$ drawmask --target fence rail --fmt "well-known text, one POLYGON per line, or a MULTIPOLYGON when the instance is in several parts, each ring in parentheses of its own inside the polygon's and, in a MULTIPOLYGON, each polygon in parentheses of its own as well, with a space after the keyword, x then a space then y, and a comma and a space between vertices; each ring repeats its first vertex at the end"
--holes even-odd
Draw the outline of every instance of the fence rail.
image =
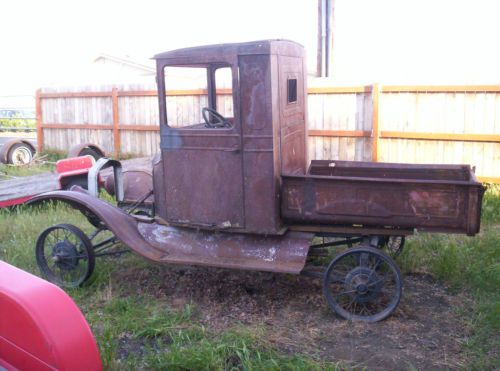
MULTIPOLYGON (((311 87, 308 91, 308 108, 309 159, 334 159, 421 163, 469 163, 476 167, 478 176, 485 181, 500 182, 500 85, 460 86, 382 86, 375 84, 370 86, 348 87, 311 87)), ((67 149, 68 144, 80 141, 95 142, 116 155, 121 153, 152 154, 159 148, 157 93, 152 86, 130 86, 126 87, 105 87, 84 91, 59 91, 39 90, 36 95, 36 108, 38 147, 67 149)), ((198 121, 201 107, 206 106, 206 90, 167 91, 167 110, 174 119, 180 120, 189 117, 198 121)), ((218 106, 224 107, 224 99, 231 100, 230 90, 219 90, 221 102, 218 106)))
POLYGON ((0 131, 16 132, 17 131, 28 132, 32 132, 36 131, 36 128, 28 127, 10 127, 0 126, 0 131))

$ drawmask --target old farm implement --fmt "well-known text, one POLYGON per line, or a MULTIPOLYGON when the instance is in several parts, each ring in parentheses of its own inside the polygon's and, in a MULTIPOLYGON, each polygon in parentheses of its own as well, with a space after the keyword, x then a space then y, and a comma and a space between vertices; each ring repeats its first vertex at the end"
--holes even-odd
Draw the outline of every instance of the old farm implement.
MULTIPOLYGON (((40 234, 36 247, 38 263, 48 278, 61 285, 78 285, 91 275, 96 253, 119 241, 137 253, 153 261, 174 264, 186 264, 310 275, 323 278, 325 295, 329 304, 340 316, 351 320, 378 321, 388 316, 398 305, 402 292, 402 280, 399 270, 390 255, 399 251, 406 236, 415 230, 473 235, 479 231, 481 202, 484 189, 468 165, 421 165, 334 161, 306 161, 307 117, 304 49, 295 42, 277 40, 197 47, 172 51, 156 55, 161 140, 160 153, 152 161, 150 173, 132 174, 125 180, 118 163, 110 163, 116 169, 112 184, 119 208, 92 195, 92 185, 97 181, 89 179, 89 193, 74 191, 55 191, 38 196, 32 201, 57 200, 65 202, 82 212, 98 230, 89 237, 75 227, 64 224, 51 227, 40 234), (166 96, 166 89, 185 88, 188 81, 207 94, 200 97, 200 107, 183 120, 166 96), (112 231, 113 237, 97 244, 92 243, 94 235, 104 230, 112 231), (333 246, 345 246, 340 254, 332 256, 333 246)), ((101 158, 97 166, 108 166, 101 158)), ((88 175, 95 176, 98 168, 88 175)))

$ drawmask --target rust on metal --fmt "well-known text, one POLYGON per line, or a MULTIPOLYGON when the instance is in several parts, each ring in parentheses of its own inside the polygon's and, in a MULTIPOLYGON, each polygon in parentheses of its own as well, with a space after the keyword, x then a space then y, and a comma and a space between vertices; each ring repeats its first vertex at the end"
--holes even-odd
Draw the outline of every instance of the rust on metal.
MULTIPOLYGON (((154 200, 154 196, 150 194, 153 190, 153 176, 151 163, 152 159, 150 158, 138 158, 127 160, 121 162, 123 167, 122 172, 124 197, 122 202, 127 205, 130 205, 140 201, 150 207, 152 207, 154 200)), ((115 179, 112 171, 108 168, 99 173, 104 182, 104 189, 111 195, 115 196, 115 179)))
MULTIPOLYGON (((171 224, 191 226, 210 229, 215 227, 236 232, 267 234, 280 234, 284 232, 280 217, 279 186, 281 173, 305 174, 306 166, 305 100, 306 92, 304 60, 304 51, 300 45, 289 41, 263 41, 250 43, 218 45, 178 50, 157 55, 158 85, 160 108, 161 144, 161 164, 154 168, 161 174, 162 180, 155 181, 156 212, 171 224), (211 129, 201 125, 181 129, 169 127, 165 93, 170 88, 165 83, 164 68, 171 66, 199 66, 211 71, 223 66, 232 68, 233 115, 231 128, 211 129), (294 94, 283 94, 281 90, 287 91, 290 83, 294 94)), ((217 88, 209 76, 208 87, 209 97, 217 88)))
POLYGON ((289 232, 282 236, 267 237, 260 235, 250 235, 223 233, 212 233, 172 227, 150 222, 143 222, 144 218, 132 216, 106 202, 81 191, 56 191, 37 196, 30 200, 30 204, 50 199, 62 201, 79 210, 90 219, 99 220, 121 241, 139 254, 153 261, 174 264, 188 264, 241 269, 269 271, 298 274, 304 267, 310 244, 313 234, 301 232, 289 232))
POLYGON ((368 227, 381 227, 416 228, 423 231, 475 234, 479 231, 480 214, 477 206, 481 204, 484 188, 475 178, 469 165, 417 165, 319 160, 313 161, 307 176, 283 176, 282 216, 291 223, 306 224, 348 225, 359 224, 368 227))
POLYGON ((138 229, 144 239, 153 246, 164 253, 159 261, 169 263, 201 265, 236 269, 268 271, 299 274, 304 267, 310 243, 314 234, 299 232, 289 232, 282 236, 247 235, 243 234, 195 231, 191 229, 160 225, 155 223, 138 223, 138 229))

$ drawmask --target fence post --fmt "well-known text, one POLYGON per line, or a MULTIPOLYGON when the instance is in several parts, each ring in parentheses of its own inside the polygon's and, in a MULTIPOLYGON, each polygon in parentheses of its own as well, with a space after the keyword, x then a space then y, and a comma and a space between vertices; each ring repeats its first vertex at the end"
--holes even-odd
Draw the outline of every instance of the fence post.
POLYGON ((116 87, 112 89, 112 106, 113 124, 114 154, 117 159, 120 153, 120 139, 119 122, 118 99, 118 91, 116 87))
POLYGON ((378 84, 373 84, 371 89, 372 101, 372 136, 371 134, 372 140, 372 162, 378 162, 379 158, 379 139, 380 135, 379 124, 379 97, 380 89, 378 84))
POLYGON ((36 120, 37 142, 37 152, 40 154, 42 150, 43 146, 43 139, 42 118, 41 97, 41 91, 39 88, 36 92, 35 98, 36 112, 36 120))

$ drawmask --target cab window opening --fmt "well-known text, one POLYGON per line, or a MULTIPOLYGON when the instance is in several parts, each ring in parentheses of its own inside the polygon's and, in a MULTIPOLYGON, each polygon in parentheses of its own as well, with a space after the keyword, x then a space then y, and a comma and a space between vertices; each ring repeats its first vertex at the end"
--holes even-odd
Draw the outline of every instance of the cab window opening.
POLYGON ((165 97, 166 111, 166 122, 168 127, 179 129, 228 129, 234 127, 233 72, 231 66, 209 65, 207 66, 166 66, 163 71, 166 93, 165 97))

